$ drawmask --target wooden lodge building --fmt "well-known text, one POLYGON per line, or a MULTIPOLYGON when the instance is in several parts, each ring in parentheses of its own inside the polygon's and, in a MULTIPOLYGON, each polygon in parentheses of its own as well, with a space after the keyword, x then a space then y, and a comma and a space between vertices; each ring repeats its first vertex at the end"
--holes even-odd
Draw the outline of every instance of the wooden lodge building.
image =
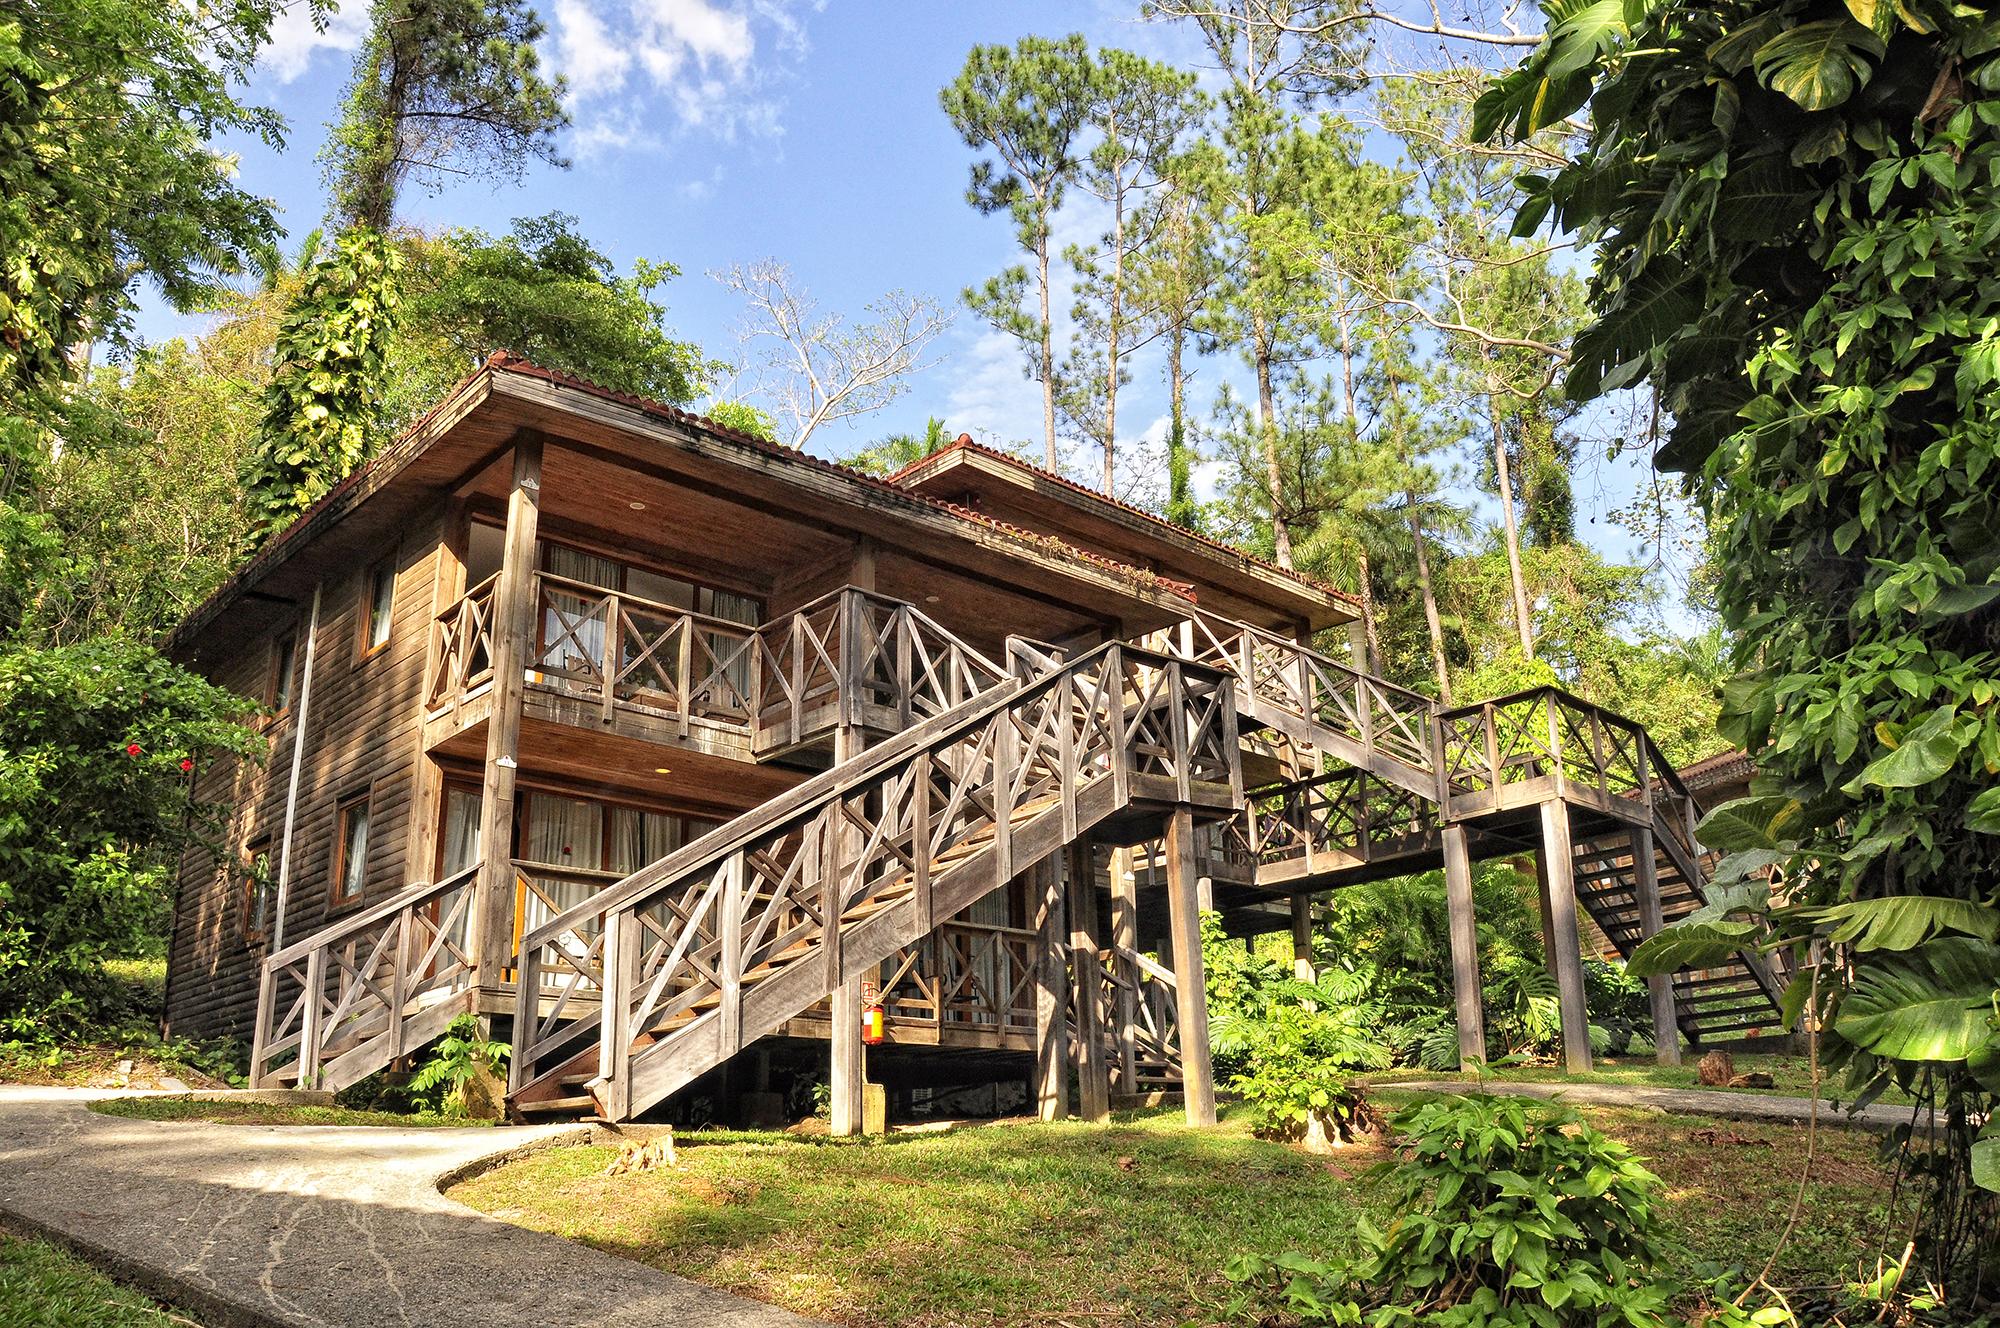
MULTIPOLYGON (((1307 927, 1312 895, 1358 880, 1446 867, 1463 1048, 1483 1055, 1469 878, 1475 858, 1537 849, 1572 1065, 1588 1062, 1577 939, 1579 905, 1621 949, 1702 900, 1694 801, 1637 726, 1550 688, 1448 711, 1346 663, 1350 598, 963 438, 885 481, 497 354, 401 438, 275 537, 174 634, 174 656, 265 706, 269 760, 200 768, 195 795, 231 807, 227 853, 191 852, 181 866, 165 1015, 173 1035, 250 1040, 253 1083, 343 1087, 416 1052, 467 1010, 514 1043, 509 1102, 520 1115, 569 1110, 620 1119, 698 1095, 717 1102, 829 1077, 836 1130, 859 1128, 866 1080, 884 1083, 904 1108, 942 1085, 1023 1081, 1047 1113, 1103 1114, 1112 1096, 1183 1090, 1191 1120, 1213 1116, 1198 918, 1212 908, 1235 933, 1307 927)), ((1655 1017, 1696 1039, 1769 1018, 1770 977, 1749 959, 1734 971, 1655 983, 1655 1017)))

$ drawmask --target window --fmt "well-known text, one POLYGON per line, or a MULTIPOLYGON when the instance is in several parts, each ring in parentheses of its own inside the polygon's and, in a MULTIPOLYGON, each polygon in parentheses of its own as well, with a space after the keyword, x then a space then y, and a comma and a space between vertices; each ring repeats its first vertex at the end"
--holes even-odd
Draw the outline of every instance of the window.
POLYGON ((393 562, 385 562, 370 570, 366 578, 361 653, 364 658, 378 653, 388 644, 392 626, 395 577, 393 562))
POLYGON ((275 870, 271 856, 271 841, 267 835, 254 841, 246 848, 243 866, 243 885, 241 927, 245 939, 252 942, 267 939, 270 929, 275 887, 275 870))
POLYGON ((338 811, 330 906, 338 907, 358 901, 365 890, 370 826, 370 807, 367 793, 363 793, 342 801, 338 811))
POLYGON ((269 705, 274 714, 280 716, 288 712, 292 705, 296 654, 296 634, 288 631, 274 642, 272 653, 272 670, 268 693, 269 705))
POLYGON ((480 853, 482 792, 478 787, 447 786, 443 837, 441 846, 440 879, 451 877, 479 862, 480 853))

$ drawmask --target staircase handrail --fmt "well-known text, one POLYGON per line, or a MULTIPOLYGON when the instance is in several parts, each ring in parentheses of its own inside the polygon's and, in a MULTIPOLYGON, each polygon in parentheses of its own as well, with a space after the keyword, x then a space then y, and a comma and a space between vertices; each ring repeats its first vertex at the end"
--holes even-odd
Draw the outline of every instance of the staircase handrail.
POLYGON ((337 943, 367 929, 411 904, 426 902, 427 897, 455 888, 480 869, 476 862, 470 866, 434 882, 417 882, 371 906, 337 920, 265 957, 260 967, 266 971, 291 963, 317 949, 337 943))

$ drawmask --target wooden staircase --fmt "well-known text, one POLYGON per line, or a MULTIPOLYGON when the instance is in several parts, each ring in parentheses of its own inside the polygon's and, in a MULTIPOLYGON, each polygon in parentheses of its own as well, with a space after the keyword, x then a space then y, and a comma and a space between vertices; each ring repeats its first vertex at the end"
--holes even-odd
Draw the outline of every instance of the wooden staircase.
POLYGON ((1120 836, 1142 837, 1175 807, 1193 808, 1207 820, 1232 816, 1242 802, 1238 742, 1229 679, 1215 669, 1113 642, 987 692, 829 770, 546 922, 521 939, 511 1099, 521 1112, 576 1096, 579 1077, 602 1118, 628 1120, 878 965, 1016 874, 1111 823, 1120 836))
MULTIPOLYGON (((1672 980, 1678 1024, 1693 1046, 1774 1026, 1780 992, 1773 972, 1758 956, 1738 953, 1722 968, 1677 973, 1672 980)), ((1638 901, 1634 835, 1625 831, 1579 839, 1575 846, 1575 876, 1578 901, 1621 956, 1628 958, 1644 938, 1638 901)), ((1654 854, 1663 923, 1672 923, 1688 916, 1706 902, 1700 883, 1686 878, 1678 858, 1655 840, 1654 854)))

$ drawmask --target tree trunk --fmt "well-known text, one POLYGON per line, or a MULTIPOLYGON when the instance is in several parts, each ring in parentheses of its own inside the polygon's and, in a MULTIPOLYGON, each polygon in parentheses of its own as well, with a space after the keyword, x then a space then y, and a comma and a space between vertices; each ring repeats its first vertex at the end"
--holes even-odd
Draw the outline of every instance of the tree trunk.
POLYGON ((1372 587, 1372 565, 1365 545, 1358 550, 1357 563, 1360 603, 1367 655, 1364 665, 1366 671, 1377 676, 1384 676, 1382 650, 1376 622, 1375 599, 1372 587))
POLYGON ((1265 316, 1260 312, 1253 317, 1253 333, 1255 368, 1259 395, 1260 424, 1263 436, 1267 485, 1271 511, 1275 559, 1279 567, 1289 570, 1293 568, 1292 540, 1284 510, 1282 475, 1278 450, 1278 432, 1274 411, 1274 391, 1272 379, 1273 356, 1265 316))
POLYGON ((1192 530, 1194 511, 1191 489, 1191 465, 1184 429, 1184 348, 1186 329, 1177 323, 1171 330, 1168 347, 1170 387, 1170 417, 1168 439, 1169 487, 1167 516, 1170 522, 1192 530))
POLYGON ((1041 372, 1045 434, 1045 460, 1047 469, 1054 471, 1058 469, 1055 416, 1055 393, 1049 283, 1048 228, 1045 220, 1037 235, 1036 247, 1041 321, 1041 372))
POLYGON ((1121 192, 1114 199, 1114 224, 1112 236, 1112 273, 1107 302, 1107 360, 1105 417, 1103 441, 1103 474, 1104 492, 1107 497, 1114 497, 1114 458, 1116 411, 1121 336, 1123 260, 1123 197, 1121 192))
POLYGON ((1532 625, 1520 554, 1519 536, 1503 427, 1498 401, 1499 384, 1489 376, 1489 413, 1495 456, 1497 477, 1503 511, 1505 540, 1519 640, 1525 657, 1530 660, 1535 658, 1532 625))
POLYGON ((1412 533, 1417 576, 1426 619, 1434 670, 1439 689, 1439 698, 1444 705, 1452 705, 1452 698, 1439 612, 1430 575, 1425 538, 1416 494, 1412 490, 1408 493, 1409 517, 1412 533))

